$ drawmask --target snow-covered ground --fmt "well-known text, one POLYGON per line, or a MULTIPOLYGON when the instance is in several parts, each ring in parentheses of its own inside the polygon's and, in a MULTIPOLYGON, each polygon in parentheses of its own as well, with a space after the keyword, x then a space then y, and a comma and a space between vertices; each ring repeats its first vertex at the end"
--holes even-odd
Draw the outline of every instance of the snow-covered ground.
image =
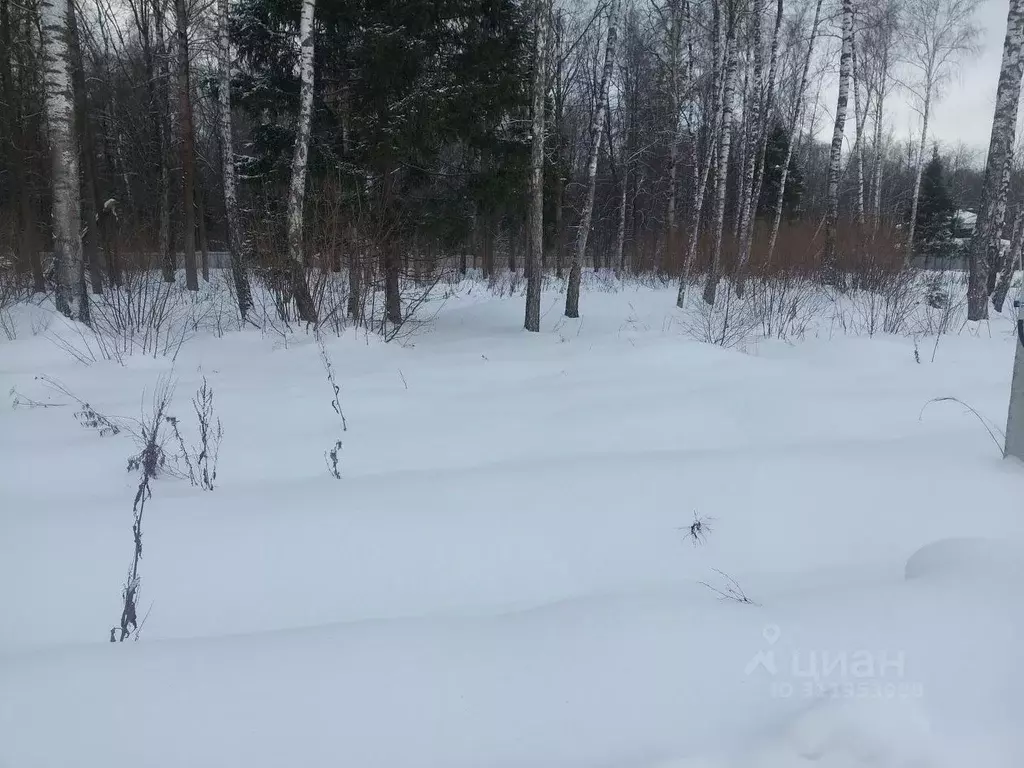
POLYGON ((956 396, 1001 428, 1015 343, 1007 321, 942 337, 932 363, 933 339, 912 338, 838 334, 834 321, 791 342, 749 339, 732 350, 697 342, 667 288, 585 293, 582 321, 563 320, 557 293, 545 294, 542 334, 522 332, 522 299, 462 291, 405 343, 385 344, 364 333, 325 338, 349 429, 341 434, 317 344, 306 333, 201 335, 184 343, 176 360, 138 356, 84 366, 55 345, 60 321, 21 314, 18 339, 0 344, 0 388, 24 404, 0 412, 0 764, 5 768, 132 765, 159 768, 319 766, 478 768, 792 767, 1016 768, 1024 762, 1024 599, 1024 467, 1004 460, 982 424, 960 404, 929 399, 956 396), (144 520, 140 613, 147 615, 138 642, 109 644, 132 551, 131 506, 139 476, 124 469, 136 447, 126 433, 102 436, 75 421, 76 404, 29 408, 24 402, 71 403, 37 375, 49 376, 105 415, 127 418, 142 416, 160 377, 172 372, 177 381, 172 412, 191 430, 190 398, 205 375, 225 430, 215 491, 205 492, 171 476, 155 480, 144 520), (340 481, 329 476, 323 454, 341 437, 340 481), (739 588, 750 603, 718 597, 739 588))

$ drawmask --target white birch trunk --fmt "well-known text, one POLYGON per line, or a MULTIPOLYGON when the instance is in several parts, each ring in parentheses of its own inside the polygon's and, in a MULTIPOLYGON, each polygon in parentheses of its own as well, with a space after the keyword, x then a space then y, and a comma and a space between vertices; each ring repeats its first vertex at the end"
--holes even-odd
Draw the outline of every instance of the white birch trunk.
POLYGON ((857 193, 855 199, 855 212, 858 228, 858 236, 863 237, 865 222, 865 182, 864 171, 863 134, 866 115, 861 109, 860 90, 860 74, 858 67, 856 32, 854 27, 851 31, 851 50, 852 84, 854 99, 855 137, 855 157, 857 177, 857 193))
POLYGON ((726 44, 726 64, 723 89, 723 100, 721 124, 718 147, 718 161, 716 181, 715 206, 712 235, 713 239, 711 261, 703 295, 704 301, 709 305, 714 306, 721 267, 721 251, 724 229, 724 218, 728 175, 730 164, 732 121, 735 97, 735 82, 737 66, 736 37, 736 15, 735 8, 730 8, 726 44))
POLYGON ((243 324, 252 302, 246 271, 244 252, 244 239, 241 229, 241 221, 238 208, 233 146, 231 102, 231 62, 228 0, 218 0, 218 90, 219 112, 218 117, 221 147, 228 247, 237 303, 243 324))
POLYGON ((288 253, 296 302, 301 319, 307 322, 315 322, 315 316, 306 285, 303 239, 303 215, 314 86, 314 34, 315 0, 303 0, 299 27, 300 51, 299 69, 300 83, 300 102, 291 172, 291 180, 288 199, 288 227, 287 231, 288 253))
MULTIPOLYGON (((683 308, 685 301, 685 293, 695 261, 700 237, 700 226, 710 173, 716 153, 716 143, 722 122, 724 75, 724 62, 722 56, 722 28, 719 3, 713 3, 712 8, 714 27, 712 42, 712 57, 715 80, 713 85, 714 101, 712 112, 712 126, 709 132, 707 147, 699 178, 695 180, 692 190, 691 209, 691 225, 689 241, 677 295, 677 307, 683 308)), ((694 168, 697 168, 697 152, 694 140, 691 144, 691 156, 694 168)))
POLYGON ((927 83, 923 107, 921 132, 917 150, 915 174, 912 193, 910 217, 907 229, 906 260, 908 265, 913 254, 916 226, 916 219, 919 203, 920 191, 923 173, 925 151, 930 114, 932 94, 932 84, 927 83))
POLYGON ((991 260, 998 250, 1006 202, 1003 181, 1014 141, 1024 63, 1022 52, 1024 45, 1024 0, 1010 0, 999 81, 987 160, 981 207, 971 242, 969 257, 968 316, 969 320, 980 320, 988 317, 988 284, 991 260))
POLYGON ((874 165, 872 185, 872 235, 877 233, 881 217, 881 188, 883 159, 882 136, 883 129, 884 99, 888 85, 889 51, 890 45, 886 44, 883 53, 881 66, 879 71, 875 106, 873 132, 873 159, 874 165))
POLYGON ((841 167, 841 157, 849 97, 852 63, 853 23, 853 9, 852 0, 842 0, 842 44, 839 74, 839 87, 830 154, 827 191, 826 226, 826 238, 823 265, 827 276, 837 280, 837 244, 839 209, 839 186, 841 167))
POLYGON ((744 273, 749 261, 752 244, 755 214, 760 198, 763 181, 765 157, 774 101, 778 62, 779 36, 784 8, 783 0, 778 0, 772 40, 768 79, 764 106, 761 111, 761 121, 753 183, 750 197, 747 204, 748 208, 744 213, 746 224, 741 230, 740 251, 738 257, 738 268, 737 293, 742 297, 744 273))
POLYGON ((749 116, 745 108, 744 113, 748 129, 746 135, 747 146, 741 155, 745 162, 741 184, 740 204, 738 212, 736 238, 741 247, 737 265, 737 274, 744 265, 746 260, 742 245, 747 239, 747 234, 750 223, 756 169, 763 131, 762 108, 768 104, 762 104, 763 92, 762 17, 763 11, 760 0, 756 0, 752 9, 752 35, 755 48, 753 95, 750 99, 749 116))
POLYGON ((529 186, 530 202, 530 222, 528 257, 532 262, 528 271, 524 328, 531 332, 540 332, 540 296, 542 284, 541 255, 543 248, 543 182, 546 76, 547 41, 551 0, 536 0, 535 14, 534 69, 532 80, 532 126, 529 186))
POLYGON ((69 0, 40 0, 39 8, 44 50, 44 99, 51 158, 52 218, 56 280, 55 298, 57 309, 71 319, 87 319, 87 300, 82 255, 80 201, 79 157, 74 129, 74 99, 68 43, 69 0))
POLYGON ((618 0, 612 0, 609 10, 605 44, 605 59, 590 128, 591 141, 587 169, 587 187, 570 268, 566 299, 565 317, 575 318, 579 316, 579 301, 581 274, 591 222, 596 192, 597 167, 601 143, 604 133, 603 128, 609 88, 614 64, 617 33, 618 0))
POLYGON ((780 172, 780 181, 774 209, 774 217, 770 235, 766 260, 771 261, 776 243, 780 224, 786 183, 788 176, 788 170, 796 140, 803 108, 803 102, 807 87, 807 81, 815 43, 820 21, 820 14, 823 0, 817 0, 807 52, 803 65, 801 78, 796 95, 787 151, 780 172))

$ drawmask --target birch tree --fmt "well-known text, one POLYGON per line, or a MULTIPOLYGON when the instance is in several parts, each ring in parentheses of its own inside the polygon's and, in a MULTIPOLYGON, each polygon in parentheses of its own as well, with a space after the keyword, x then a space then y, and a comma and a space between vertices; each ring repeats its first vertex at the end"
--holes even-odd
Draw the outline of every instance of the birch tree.
POLYGON ((956 64, 965 55, 975 51, 978 29, 972 21, 979 0, 907 0, 904 23, 901 30, 907 46, 907 66, 911 73, 905 84, 916 102, 916 108, 921 118, 921 127, 916 156, 916 164, 906 245, 907 260, 913 255, 916 219, 931 111, 934 103, 941 95, 941 89, 949 79, 956 64))
POLYGON ((695 262, 700 235, 700 227, 707 187, 712 167, 717 156, 718 138, 722 125, 723 100, 727 56, 723 54, 723 41, 725 37, 720 4, 716 2, 712 4, 712 29, 711 62, 713 79, 712 88, 712 106, 706 146, 703 161, 698 164, 697 148, 695 138, 691 135, 690 150, 692 164, 696 171, 691 189, 690 235, 677 295, 677 307, 683 308, 685 301, 685 291, 695 262))
POLYGON ((858 231, 858 237, 862 238, 865 225, 865 184, 864 167, 863 136, 866 118, 866 109, 862 110, 860 95, 863 75, 858 66, 858 49, 856 25, 857 17, 854 13, 851 34, 851 80, 854 102, 854 115, 855 135, 854 160, 856 164, 857 188, 854 200, 855 214, 858 231))
POLYGON ((837 279, 837 241, 839 210, 839 184, 841 168, 841 157, 849 95, 852 66, 853 32, 853 0, 842 0, 842 43, 839 73, 839 85, 830 152, 825 220, 826 236, 823 264, 827 278, 837 279))
POLYGON ((241 229, 241 220, 238 207, 233 145, 231 105, 231 59, 229 25, 229 0, 218 0, 217 8, 218 56, 218 113, 227 232, 227 245, 230 255, 230 261, 237 303, 243 325, 252 302, 243 252, 245 239, 241 229))
POLYGON ((736 74, 738 65, 736 45, 737 27, 737 0, 728 0, 727 14, 725 66, 721 122, 719 130, 714 217, 712 223, 712 235, 713 239, 711 261, 703 295, 704 301, 709 305, 713 306, 715 302, 718 282, 720 278, 721 252, 724 229, 724 223, 727 183, 730 164, 730 157, 736 74))
POLYGON ((659 19, 660 26, 663 31, 668 85, 668 111, 669 124, 666 133, 668 141, 668 183, 665 220, 664 249, 661 260, 662 266, 674 256, 676 242, 679 154, 683 128, 682 101, 684 93, 688 86, 689 71, 683 60, 684 27, 687 21, 687 3, 683 0, 668 0, 662 5, 655 5, 655 11, 659 19))
POLYGON ((783 18, 784 6, 783 0, 777 0, 777 8, 771 43, 768 77, 762 105, 759 110, 758 139, 754 154, 751 159, 752 164, 751 187, 746 199, 746 205, 741 214, 740 239, 740 248, 737 267, 737 293, 742 297, 744 273, 749 260, 752 243, 754 223, 754 214, 760 198, 763 182, 765 157, 774 104, 778 62, 779 34, 783 18))
POLYGON ((289 267, 292 290, 300 319, 308 323, 317 323, 316 311, 309 292, 305 271, 303 216, 314 87, 314 36, 315 0, 302 0, 299 34, 300 48, 299 68, 300 84, 300 101, 291 171, 287 210, 287 240, 289 267))
POLYGON ((596 188, 598 159, 604 131, 608 92, 614 66, 617 31, 619 0, 610 0, 605 38, 605 56, 590 127, 590 147, 587 168, 586 192, 570 268, 566 297, 565 316, 576 319, 579 315, 579 298, 582 266, 591 224, 596 188))
POLYGON ((531 332, 540 332, 540 296, 542 284, 541 259, 543 248, 543 212, 544 206, 543 191, 545 108, 547 78, 546 73, 547 40, 550 21, 550 0, 536 0, 534 26, 534 64, 531 88, 532 95, 531 114, 531 150, 529 176, 530 244, 528 251, 531 267, 528 271, 524 328, 531 332))
POLYGON ((988 151, 981 205, 969 251, 968 316, 969 320, 980 320, 988 317, 988 274, 999 249, 1006 209, 1006 188, 1003 182, 1008 171, 1014 142, 1024 64, 1024 0, 1010 0, 995 107, 988 151))
POLYGON ((766 260, 771 261, 776 243, 782 215, 784 197, 788 173, 803 111, 803 103, 807 89, 808 78, 816 39, 819 27, 823 0, 817 0, 806 53, 803 63, 795 95, 789 127, 789 139, 785 157, 780 169, 780 181, 773 210, 774 216, 769 238, 766 260))
POLYGON ((44 99, 50 151, 51 168, 53 245, 56 277, 55 301, 57 309, 70 318, 88 321, 88 298, 82 257, 79 172, 79 157, 75 131, 74 98, 69 46, 70 0, 40 0, 39 8, 44 54, 44 99))

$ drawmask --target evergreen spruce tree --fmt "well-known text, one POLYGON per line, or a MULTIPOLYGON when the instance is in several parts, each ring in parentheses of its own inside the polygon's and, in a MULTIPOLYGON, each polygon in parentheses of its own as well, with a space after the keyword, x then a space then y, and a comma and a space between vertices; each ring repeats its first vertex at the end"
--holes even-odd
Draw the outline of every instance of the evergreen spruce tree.
POLYGON ((944 254, 950 246, 952 237, 952 226, 955 209, 941 158, 937 146, 933 146, 932 159, 928 162, 923 171, 915 228, 917 233, 915 250, 919 254, 935 256, 944 254))
MULTIPOLYGON (((782 166, 789 151, 789 138, 787 130, 780 124, 775 124, 769 135, 765 149, 764 174, 760 196, 757 208, 757 216, 761 218, 772 218, 775 213, 774 207, 777 203, 782 175, 782 166)), ((782 205, 784 218, 793 218, 798 212, 804 189, 802 174, 798 165, 796 155, 792 154, 790 159, 782 205)))

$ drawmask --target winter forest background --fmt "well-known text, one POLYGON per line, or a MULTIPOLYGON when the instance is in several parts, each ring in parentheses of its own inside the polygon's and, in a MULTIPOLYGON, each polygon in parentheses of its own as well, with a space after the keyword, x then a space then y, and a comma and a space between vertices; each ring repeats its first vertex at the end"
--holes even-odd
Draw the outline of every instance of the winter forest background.
MULTIPOLYGON (((542 275, 567 278, 566 315, 577 316, 581 269, 679 280, 679 300, 693 286, 714 306, 723 277, 740 297, 748 280, 796 278, 890 294, 902 289, 913 266, 970 264, 970 317, 986 317, 989 295, 1000 308, 1019 252, 1021 173, 1013 153, 1021 68, 1019 3, 1012 1, 988 162, 963 146, 939 146, 928 137, 929 117, 961 63, 977 53, 976 0, 726 0, 609 0, 596 5, 572 0, 305 1, 273 0, 0 0, 0 248, 6 303, 53 290, 61 311, 88 322, 91 302, 109 311, 110 295, 143 290, 137 277, 156 272, 195 291, 213 268, 230 266, 237 311, 251 319, 253 286, 274 296, 276 314, 315 323, 349 321, 388 332, 412 316, 431 284, 476 269, 492 282, 507 272, 526 277, 527 327, 534 330, 542 275), (920 116, 919 130, 902 135, 889 118, 894 104, 908 105, 920 116)), ((146 295, 165 290, 146 279, 146 295)))
POLYGON ((1024 155, 1016 131, 1024 62, 1024 0, 1003 0, 986 45, 1002 61, 970 119, 989 141, 979 149, 936 139, 959 71, 979 55, 981 0, 0 0, 0 389, 10 407, 0 407, 0 766, 478 768, 1020 768, 1024 763, 1024 668, 1018 663, 1024 628, 1024 325, 1012 303, 1024 289, 1024 155))

